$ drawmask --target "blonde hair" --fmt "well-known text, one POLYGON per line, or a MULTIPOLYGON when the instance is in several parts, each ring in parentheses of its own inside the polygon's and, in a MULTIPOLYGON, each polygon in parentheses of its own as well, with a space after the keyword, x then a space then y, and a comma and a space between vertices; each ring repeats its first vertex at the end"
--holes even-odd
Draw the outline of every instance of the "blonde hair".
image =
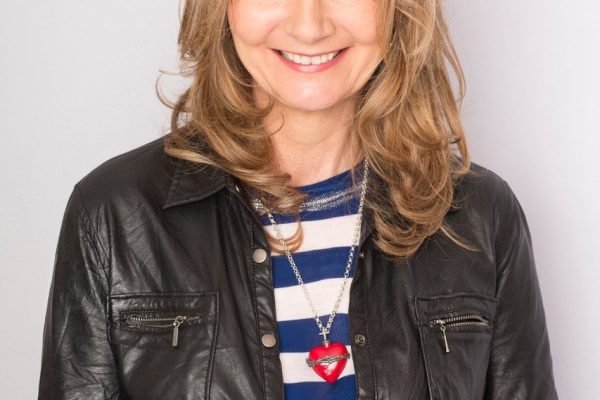
MULTIPOLYGON (((388 255, 402 259, 415 253, 426 238, 440 230, 458 245, 471 250, 476 250, 458 237, 444 219, 452 204, 455 182, 470 169, 470 160, 459 112, 465 93, 464 76, 443 17, 439 0, 380 0, 379 28, 383 60, 360 92, 356 113, 351 123, 351 139, 370 162, 371 176, 376 175, 377 180, 370 180, 365 206, 373 216, 375 245, 388 255), (452 68, 457 79, 459 94, 455 100, 446 63, 452 68)), ((238 178, 245 188, 246 200, 250 201, 249 189, 254 188, 263 204, 273 212, 296 214, 307 195, 286 184, 291 175, 274 171, 272 145, 262 122, 276 104, 272 98, 265 109, 258 108, 252 95, 252 78, 237 56, 227 21, 227 0, 185 0, 178 41, 181 63, 181 74, 194 80, 173 105, 158 95, 162 102, 172 108, 171 128, 163 149, 169 155, 197 163, 215 165, 238 178)), ((302 239, 301 225, 289 244, 291 251, 297 249, 302 239)), ((281 251, 278 240, 267 234, 274 251, 281 251)))

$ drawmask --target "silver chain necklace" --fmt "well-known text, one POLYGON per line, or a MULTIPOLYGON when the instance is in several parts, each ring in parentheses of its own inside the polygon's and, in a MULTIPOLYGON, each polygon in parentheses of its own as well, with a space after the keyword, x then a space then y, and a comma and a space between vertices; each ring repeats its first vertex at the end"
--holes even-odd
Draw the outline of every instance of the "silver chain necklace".
POLYGON ((319 335, 323 335, 323 343, 328 343, 328 336, 341 300, 351 268, 355 249, 358 244, 359 236, 361 225, 365 197, 366 193, 368 176, 368 159, 365 155, 364 164, 364 173, 361 186, 362 186, 359 205, 352 243, 342 283, 332 311, 330 315, 326 326, 323 326, 322 322, 311 300, 300 273, 294 261, 286 243, 282 236, 278 226, 271 213, 266 212, 281 244, 284 249, 292 269, 294 273, 314 316, 316 322, 320 331, 319 335))

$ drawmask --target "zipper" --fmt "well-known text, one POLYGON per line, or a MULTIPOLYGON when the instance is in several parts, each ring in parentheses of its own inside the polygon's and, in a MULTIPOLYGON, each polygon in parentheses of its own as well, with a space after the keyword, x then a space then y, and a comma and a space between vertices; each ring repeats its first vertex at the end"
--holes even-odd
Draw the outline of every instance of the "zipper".
POLYGON ((163 328, 173 327, 172 340, 172 346, 177 347, 178 343, 179 327, 182 323, 196 320, 202 317, 199 315, 180 315, 173 317, 143 317, 136 315, 128 315, 125 320, 127 324, 131 326, 163 328), (166 322, 161 324, 160 322, 166 322))
POLYGON ((490 326, 490 321, 482 316, 478 314, 465 314, 452 317, 440 319, 435 319, 430 321, 430 326, 436 326, 442 331, 445 347, 445 351, 447 354, 450 350, 449 349, 446 333, 446 328, 449 326, 490 326))

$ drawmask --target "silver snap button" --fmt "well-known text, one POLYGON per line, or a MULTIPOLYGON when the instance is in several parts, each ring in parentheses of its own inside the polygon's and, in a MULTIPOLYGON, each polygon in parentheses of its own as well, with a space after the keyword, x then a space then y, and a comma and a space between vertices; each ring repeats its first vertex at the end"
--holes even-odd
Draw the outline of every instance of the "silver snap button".
POLYGON ((359 256, 360 258, 364 258, 364 251, 360 251, 359 256))
POLYGON ((276 339, 274 335, 269 333, 270 334, 266 334, 262 335, 261 340, 262 344, 266 347, 271 348, 275 346, 276 344, 276 339))
POLYGON ((240 192, 240 188, 238 184, 235 184, 235 190, 238 192, 240 192))
POLYGON ((260 248, 258 248, 254 250, 253 254, 253 258, 254 262, 259 263, 261 263, 265 261, 267 257, 267 253, 264 249, 260 248))
POLYGON ((354 336, 354 342, 356 345, 361 347, 365 345, 366 343, 366 338, 365 336, 361 334, 358 334, 354 336))

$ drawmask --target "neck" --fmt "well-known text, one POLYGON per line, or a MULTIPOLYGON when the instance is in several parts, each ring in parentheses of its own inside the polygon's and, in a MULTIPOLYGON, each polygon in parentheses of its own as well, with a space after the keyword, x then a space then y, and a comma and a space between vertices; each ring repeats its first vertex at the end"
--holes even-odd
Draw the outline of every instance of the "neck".
POLYGON ((355 166, 360 159, 360 155, 352 138, 350 126, 355 110, 355 99, 350 99, 331 108, 322 110, 308 111, 294 109, 278 104, 264 122, 267 130, 271 135, 271 139, 275 155, 275 164, 278 172, 284 172, 292 175, 287 185, 294 186, 302 186, 317 182, 338 174, 355 166))

